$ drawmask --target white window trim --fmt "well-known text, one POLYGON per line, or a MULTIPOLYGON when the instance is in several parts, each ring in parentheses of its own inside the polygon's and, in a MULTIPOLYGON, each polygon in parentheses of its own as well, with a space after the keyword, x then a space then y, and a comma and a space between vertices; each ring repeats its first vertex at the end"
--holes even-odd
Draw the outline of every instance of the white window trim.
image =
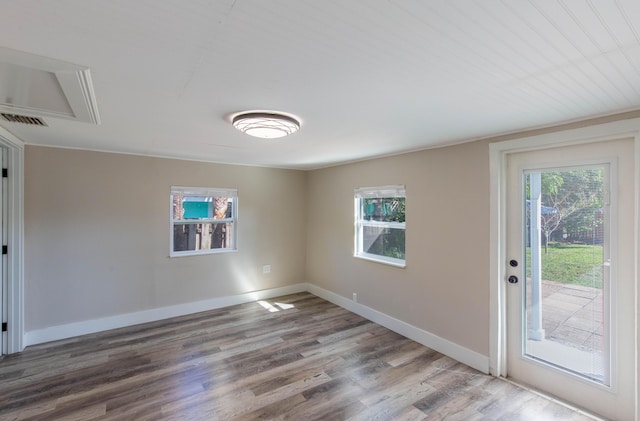
POLYGON ((359 259, 388 265, 401 268, 406 268, 406 261, 401 259, 371 254, 363 252, 359 254, 354 254, 354 257, 359 259))
POLYGON ((169 234, 170 240, 169 257, 178 257, 230 253, 237 252, 238 202, 238 193, 237 189, 227 188, 212 188, 194 187, 172 186, 169 199, 169 212, 170 230, 169 234), (232 237, 232 248, 223 248, 200 250, 174 251, 174 226, 184 224, 206 224, 210 223, 219 224, 231 222, 233 224, 232 237), (177 193, 187 196, 212 196, 233 197, 232 215, 231 218, 215 219, 211 218, 192 220, 173 220, 173 196, 177 193))
POLYGON ((406 199, 406 191, 404 185, 390 185, 386 186, 358 188, 354 190, 354 257, 360 259, 402 268, 406 268, 406 259, 401 259, 373 254, 362 251, 362 238, 361 234, 362 228, 366 226, 398 229, 402 229, 406 231, 406 222, 391 222, 367 221, 361 218, 361 211, 360 200, 364 198, 387 197, 401 197, 406 199))

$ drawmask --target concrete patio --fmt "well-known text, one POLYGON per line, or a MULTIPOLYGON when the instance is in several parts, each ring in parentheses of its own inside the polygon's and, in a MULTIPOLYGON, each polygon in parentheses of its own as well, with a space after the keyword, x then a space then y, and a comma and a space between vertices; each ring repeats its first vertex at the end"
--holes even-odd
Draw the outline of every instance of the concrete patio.
POLYGON ((569 284, 564 284, 552 281, 542 280, 542 303, 543 325, 546 339, 589 352, 603 352, 603 300, 602 289, 569 284))
MULTIPOLYGON (((527 355, 583 375, 589 378, 599 381, 605 381, 606 377, 605 353, 603 339, 603 300, 602 289, 542 280, 542 326, 544 330, 544 340, 537 340, 530 334, 526 343, 527 355)), ((527 326, 532 326, 530 318, 527 326)))

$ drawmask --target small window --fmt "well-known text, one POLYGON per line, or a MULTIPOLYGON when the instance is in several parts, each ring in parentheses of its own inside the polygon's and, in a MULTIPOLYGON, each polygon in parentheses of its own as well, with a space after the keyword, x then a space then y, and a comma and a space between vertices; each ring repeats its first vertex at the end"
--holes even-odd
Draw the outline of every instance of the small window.
POLYGON ((386 186, 382 187, 372 187, 356 189, 354 194, 355 200, 355 257, 366 259, 397 266, 405 267, 405 205, 406 195, 404 186, 386 186))
POLYGON ((170 204, 171 226, 170 256, 179 256, 226 252, 236 250, 237 199, 237 189, 172 187, 170 204))

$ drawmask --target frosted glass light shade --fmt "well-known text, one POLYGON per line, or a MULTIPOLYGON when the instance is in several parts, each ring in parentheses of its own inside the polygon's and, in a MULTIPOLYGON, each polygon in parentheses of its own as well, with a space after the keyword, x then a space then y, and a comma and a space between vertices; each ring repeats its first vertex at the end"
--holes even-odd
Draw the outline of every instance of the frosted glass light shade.
POLYGON ((267 139, 271 139, 283 137, 297 132, 300 126, 298 121, 291 117, 279 114, 269 113, 245 113, 234 117, 232 123, 234 127, 242 132, 252 136, 267 139))

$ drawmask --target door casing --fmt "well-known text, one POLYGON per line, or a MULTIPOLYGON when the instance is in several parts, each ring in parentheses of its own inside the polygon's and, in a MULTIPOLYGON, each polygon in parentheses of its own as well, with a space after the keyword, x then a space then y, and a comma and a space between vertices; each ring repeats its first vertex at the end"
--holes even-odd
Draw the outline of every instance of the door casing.
POLYGON ((6 148, 8 169, 7 192, 7 236, 9 247, 7 262, 7 294, 8 330, 7 340, 3 352, 10 354, 20 352, 24 349, 24 213, 24 143, 9 132, 0 127, 0 145, 6 148))
MULTIPOLYGON (((536 150, 562 146, 567 146, 626 138, 632 138, 634 142, 634 172, 635 180, 640 180, 640 118, 635 118, 557 132, 493 143, 489 145, 490 151, 490 320, 490 343, 489 368, 491 375, 507 377, 506 352, 506 242, 506 195, 507 157, 512 153, 536 150)), ((637 314, 639 298, 638 279, 640 256, 640 190, 636 182, 634 194, 634 233, 635 249, 633 253, 634 259, 634 269, 635 313, 637 314)), ((636 419, 640 419, 640 414, 637 379, 640 375, 640 357, 636 351, 635 371, 636 381, 634 394, 636 402, 636 419)), ((636 330, 636 338, 632 341, 638 351, 640 340, 636 330)))

